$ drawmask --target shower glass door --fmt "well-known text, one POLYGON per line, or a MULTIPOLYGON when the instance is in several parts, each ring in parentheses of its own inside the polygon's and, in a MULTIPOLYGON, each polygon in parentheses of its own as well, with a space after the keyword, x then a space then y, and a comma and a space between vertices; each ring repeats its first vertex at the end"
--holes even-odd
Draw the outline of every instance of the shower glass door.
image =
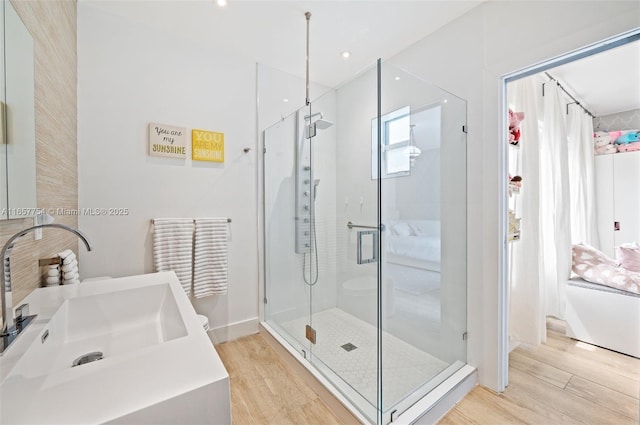
POLYGON ((377 114, 377 70, 373 67, 348 83, 311 102, 312 125, 316 126, 315 136, 310 140, 313 177, 318 182, 313 211, 314 231, 317 241, 317 255, 311 256, 311 262, 317 261, 319 278, 312 288, 310 322, 316 333, 316 342, 311 347, 311 361, 372 423, 376 423, 379 402, 378 361, 379 338, 378 333, 378 264, 376 259, 379 251, 378 212, 378 181, 371 176, 371 123, 377 114))
POLYGON ((379 406, 382 423, 388 423, 454 373, 466 363, 466 104, 463 100, 388 63, 381 63, 380 68, 380 117, 372 125, 372 150, 371 175, 378 178, 380 224, 383 228, 380 243, 380 293, 379 318, 381 399, 379 406))

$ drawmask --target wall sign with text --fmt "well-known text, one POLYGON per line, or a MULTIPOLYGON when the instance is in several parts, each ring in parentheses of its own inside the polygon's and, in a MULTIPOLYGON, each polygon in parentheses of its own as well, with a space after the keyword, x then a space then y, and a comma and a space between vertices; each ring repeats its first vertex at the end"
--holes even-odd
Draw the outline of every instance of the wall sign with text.
POLYGON ((149 155, 153 156, 168 157, 186 159, 186 128, 154 123, 149 123, 149 155))
POLYGON ((193 129, 192 132, 192 159, 200 161, 220 162, 224 162, 224 133, 193 129))

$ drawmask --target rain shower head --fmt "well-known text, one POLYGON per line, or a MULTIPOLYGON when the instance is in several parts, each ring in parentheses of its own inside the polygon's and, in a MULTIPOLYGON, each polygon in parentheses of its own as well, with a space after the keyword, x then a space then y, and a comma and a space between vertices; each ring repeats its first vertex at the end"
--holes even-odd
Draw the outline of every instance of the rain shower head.
MULTIPOLYGON (((319 115, 321 117, 313 121, 308 125, 305 126, 305 130, 304 139, 308 139, 312 138, 316 136, 317 130, 324 130, 332 126, 333 122, 323 119, 321 113, 318 113, 311 116, 319 115)), ((305 116, 305 121, 309 119, 309 116, 305 116)))
POLYGON ((328 128, 332 126, 333 124, 333 122, 321 118, 317 120, 314 123, 317 129, 323 130, 328 128))
POLYGON ((316 117, 320 117, 319 118, 313 121, 311 121, 311 125, 315 125, 317 129, 323 130, 328 128, 332 126, 333 122, 323 119, 323 115, 322 112, 318 112, 313 114, 304 116, 305 121, 309 121, 316 117))

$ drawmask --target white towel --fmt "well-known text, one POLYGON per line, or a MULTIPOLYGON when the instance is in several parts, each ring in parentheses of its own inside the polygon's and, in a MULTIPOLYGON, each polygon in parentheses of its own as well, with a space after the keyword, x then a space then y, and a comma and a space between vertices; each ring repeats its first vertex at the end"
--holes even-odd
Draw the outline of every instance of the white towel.
POLYGON ((3 271, 5 280, 5 288, 7 288, 10 284, 10 265, 9 256, 7 256, 5 260, 3 262, 3 271))
POLYGON ((71 260, 77 258, 71 249, 67 249, 63 251, 58 253, 57 255, 64 260, 71 261, 71 260))
POLYGON ((64 272, 63 275, 64 280, 68 280, 75 279, 78 274, 78 270, 79 269, 75 268, 67 272, 64 272))
POLYGON ((153 247, 154 264, 156 271, 174 271, 178 278, 186 294, 191 296, 193 261, 193 237, 194 227, 192 219, 166 219, 154 218, 153 247))
POLYGON ((59 277, 60 274, 59 267, 58 265, 51 265, 47 271, 47 276, 50 277, 59 277))
POLYGON ((46 279, 46 283, 48 286, 53 285, 59 285, 60 283, 59 276, 54 277, 50 276, 49 275, 46 279))
POLYGON ((61 268, 63 272, 68 272, 72 270, 78 270, 78 263, 75 259, 68 263, 64 262, 61 268))
POLYGON ((199 218, 195 220, 193 286, 195 298, 218 294, 226 294, 228 289, 228 241, 229 237, 228 222, 226 218, 199 218))
POLYGON ((79 273, 76 272, 71 274, 65 275, 63 282, 64 285, 78 282, 80 278, 79 273))

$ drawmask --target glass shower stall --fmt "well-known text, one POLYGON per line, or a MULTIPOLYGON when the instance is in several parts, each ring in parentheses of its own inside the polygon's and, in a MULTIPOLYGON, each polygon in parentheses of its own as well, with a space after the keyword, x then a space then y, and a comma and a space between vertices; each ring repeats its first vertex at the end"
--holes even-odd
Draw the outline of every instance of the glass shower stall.
POLYGON ((305 364, 321 374, 371 423, 388 424, 466 364, 466 288, 466 101, 381 60, 373 67, 275 123, 264 131, 265 322, 268 328, 304 357, 305 364))

